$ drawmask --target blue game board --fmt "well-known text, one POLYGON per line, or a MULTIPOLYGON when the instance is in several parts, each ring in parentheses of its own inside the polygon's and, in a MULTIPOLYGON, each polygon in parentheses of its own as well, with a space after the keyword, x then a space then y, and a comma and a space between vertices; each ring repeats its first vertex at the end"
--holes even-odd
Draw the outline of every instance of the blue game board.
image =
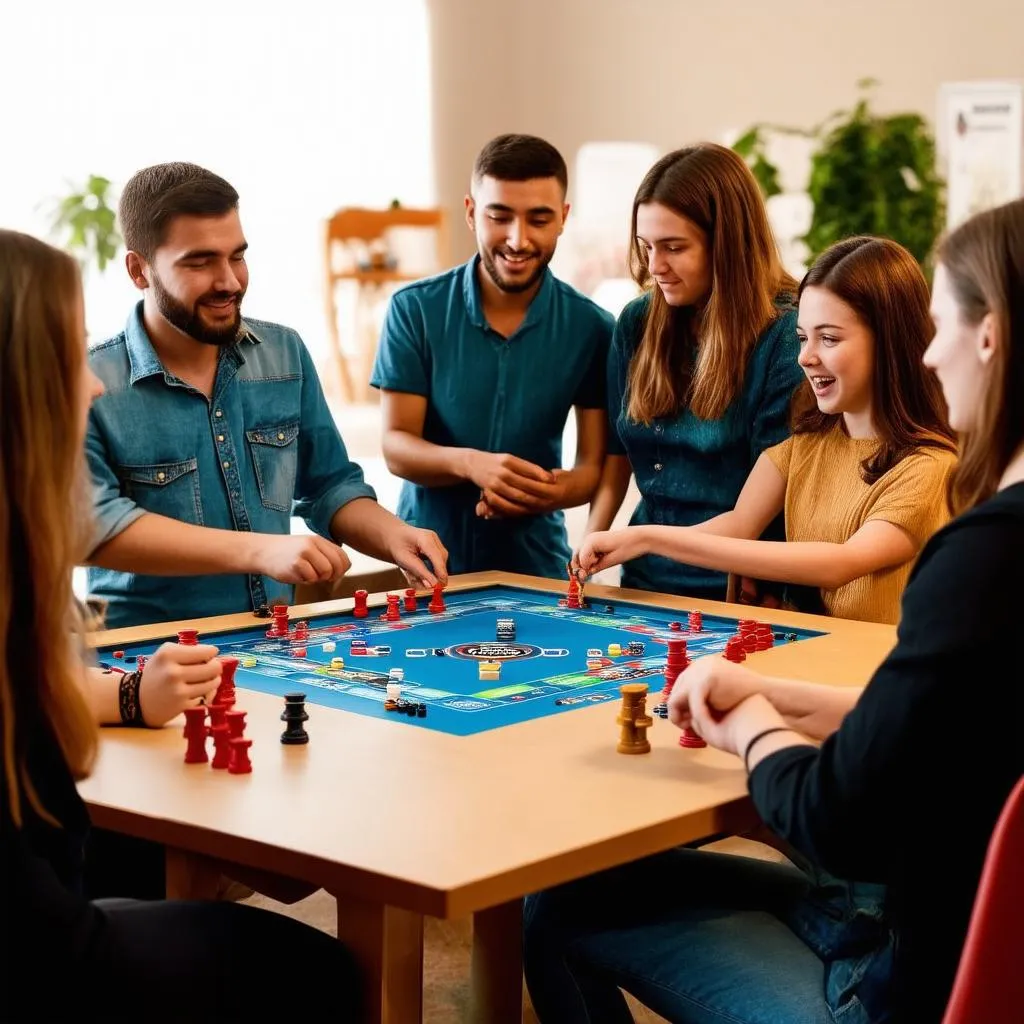
MULTIPOLYGON (((446 611, 430 615, 422 597, 416 613, 403 613, 400 622, 380 621, 381 608, 370 608, 370 617, 358 621, 349 612, 308 618, 309 635, 303 640, 266 638, 270 621, 254 618, 252 627, 202 635, 200 641, 217 645, 222 654, 240 658, 235 686, 277 696, 302 691, 310 703, 395 721, 396 725, 431 729, 455 735, 470 735, 595 703, 616 700, 623 681, 647 681, 653 692, 661 687, 669 635, 686 637, 689 658, 723 651, 728 638, 737 632, 737 620, 704 615, 700 634, 687 632, 687 612, 594 598, 587 609, 560 608, 557 594, 502 584, 445 593, 446 611), (384 710, 389 668, 403 668, 402 699, 427 705, 426 717, 413 717, 384 710), (645 643, 644 655, 607 657, 609 644, 627 645, 632 639, 645 643), (484 682, 479 678, 480 661, 500 661, 500 680, 484 682), (498 618, 513 618, 516 629, 515 641, 496 640, 498 618), (364 640, 368 648, 391 648, 387 654, 352 656, 350 640, 364 640), (602 650, 602 667, 587 670, 587 650, 602 650), (332 658, 344 658, 344 668, 330 669, 332 658), (670 632, 670 622, 682 623, 683 632, 670 632), (295 649, 305 649, 305 657, 295 657, 295 649)), ((113 647, 100 648, 96 654, 105 663, 133 665, 135 657, 152 655, 162 639, 117 648, 124 661, 115 660, 113 647)), ((818 631, 772 626, 775 645, 826 635, 818 631)))

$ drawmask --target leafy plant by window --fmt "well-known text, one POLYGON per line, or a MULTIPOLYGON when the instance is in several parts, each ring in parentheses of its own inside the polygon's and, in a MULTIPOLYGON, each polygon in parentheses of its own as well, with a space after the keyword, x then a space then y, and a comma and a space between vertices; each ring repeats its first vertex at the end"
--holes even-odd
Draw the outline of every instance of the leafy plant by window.
POLYGON ((116 217, 111 182, 102 176, 90 175, 82 187, 74 187, 73 191, 58 202, 52 217, 52 227, 66 249, 77 258, 84 270, 93 265, 101 272, 115 257, 121 244, 121 239, 115 225, 116 217))
POLYGON ((936 171, 935 139, 925 119, 915 112, 883 116, 872 111, 867 94, 878 83, 868 78, 857 83, 862 95, 852 110, 840 111, 810 129, 764 124, 753 125, 732 147, 747 161, 767 198, 781 191, 778 170, 767 157, 767 141, 772 133, 799 135, 815 140, 808 191, 814 206, 810 229, 801 240, 808 246, 811 261, 835 241, 854 235, 867 234, 889 237, 901 243, 926 267, 944 220, 944 183, 936 171))

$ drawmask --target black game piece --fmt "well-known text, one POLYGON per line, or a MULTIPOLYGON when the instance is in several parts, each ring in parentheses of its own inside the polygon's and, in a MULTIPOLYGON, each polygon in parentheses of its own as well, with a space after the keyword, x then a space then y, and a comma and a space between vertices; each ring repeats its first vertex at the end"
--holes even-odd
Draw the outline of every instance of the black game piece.
POLYGON ((446 651, 441 648, 435 648, 433 652, 435 656, 446 656, 446 651))
POLYGON ((253 611, 254 616, 258 618, 265 619, 272 617, 272 611, 270 607, 266 605, 263 605, 253 611))
POLYGON ((420 718, 425 718, 427 711, 426 705, 424 703, 420 703, 416 705, 416 716, 420 718))
POLYGON ((796 633, 790 633, 786 635, 786 639, 791 642, 795 641, 799 638, 796 633))
POLYGON ((614 606, 609 604, 604 606, 604 612, 610 614, 614 614, 615 610, 614 606))
POLYGON ((282 744, 291 745, 299 745, 308 743, 309 737, 303 724, 309 717, 305 710, 306 695, 302 693, 290 693, 285 695, 285 708, 280 717, 288 725, 281 737, 282 744))

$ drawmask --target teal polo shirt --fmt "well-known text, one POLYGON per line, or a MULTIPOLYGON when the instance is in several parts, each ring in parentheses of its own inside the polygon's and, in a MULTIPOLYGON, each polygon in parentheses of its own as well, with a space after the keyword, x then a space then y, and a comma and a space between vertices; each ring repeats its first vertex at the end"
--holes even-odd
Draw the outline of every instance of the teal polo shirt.
MULTIPOLYGON (((509 453, 551 470, 562 466, 562 436, 571 407, 606 408, 606 367, 614 317, 546 269, 539 289, 521 326, 507 339, 491 328, 484 315, 477 271, 479 255, 466 264, 399 289, 390 301, 370 381, 373 387, 424 396, 428 401, 423 437, 438 445, 509 453)), ((521 518, 483 520, 474 513, 480 491, 471 481, 445 487, 425 487, 405 481, 396 513, 407 522, 436 531, 449 552, 448 570, 453 573, 493 570, 525 573, 554 578, 564 577, 570 554, 562 511, 521 518)))

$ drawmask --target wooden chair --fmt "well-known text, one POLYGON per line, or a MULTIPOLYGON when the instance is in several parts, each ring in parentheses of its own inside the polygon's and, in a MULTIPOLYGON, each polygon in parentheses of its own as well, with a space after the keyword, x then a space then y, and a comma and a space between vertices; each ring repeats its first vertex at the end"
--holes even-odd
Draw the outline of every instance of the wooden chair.
POLYGON ((368 382, 376 349, 376 333, 372 321, 373 308, 394 285, 422 278, 447 267, 449 259, 449 244, 445 212, 441 209, 419 209, 396 207, 387 209, 345 208, 337 211, 325 224, 325 272, 326 310, 331 351, 342 396, 347 401, 364 401, 373 396, 368 382), (418 272, 397 257, 397 233, 406 229, 423 229, 433 232, 434 260, 418 272), (337 288, 343 282, 354 283, 356 291, 355 311, 356 331, 354 349, 355 381, 342 346, 338 322, 337 288))
POLYGON ((1020 960, 1022 928, 1021 921, 1024 910, 1024 781, 1022 776, 1010 795, 998 820, 991 838, 973 909, 967 936, 943 1024, 1014 1024, 1022 1019, 1024 1004, 1024 974, 1020 960))

